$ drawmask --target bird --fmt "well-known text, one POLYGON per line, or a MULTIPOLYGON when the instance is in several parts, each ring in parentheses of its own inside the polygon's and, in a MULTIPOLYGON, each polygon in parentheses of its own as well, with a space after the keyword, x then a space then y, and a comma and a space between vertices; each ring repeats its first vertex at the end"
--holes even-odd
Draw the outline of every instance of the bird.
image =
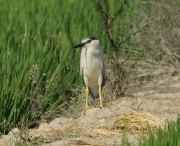
POLYGON ((80 63, 80 75, 83 83, 85 87, 86 93, 86 101, 85 110, 89 109, 90 108, 88 104, 88 98, 89 94, 90 94, 92 98, 97 98, 99 97, 100 104, 100 108, 103 108, 102 99, 102 91, 103 87, 105 84, 105 70, 104 55, 102 50, 100 46, 99 40, 96 37, 92 36, 86 36, 82 41, 82 42, 74 46, 73 48, 82 48, 81 52, 80 63))

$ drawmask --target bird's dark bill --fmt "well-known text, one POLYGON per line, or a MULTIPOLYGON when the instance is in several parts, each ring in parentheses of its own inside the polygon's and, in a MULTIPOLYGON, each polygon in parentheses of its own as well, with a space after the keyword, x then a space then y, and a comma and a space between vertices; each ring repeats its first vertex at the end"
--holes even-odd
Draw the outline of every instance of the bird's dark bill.
POLYGON ((77 48, 82 47, 86 44, 86 42, 82 42, 78 44, 73 47, 73 48, 77 48))

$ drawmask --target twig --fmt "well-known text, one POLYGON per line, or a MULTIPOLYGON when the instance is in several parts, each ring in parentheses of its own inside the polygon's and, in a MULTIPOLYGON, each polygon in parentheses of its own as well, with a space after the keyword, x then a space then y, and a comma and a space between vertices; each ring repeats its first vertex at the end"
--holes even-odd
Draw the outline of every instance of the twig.
POLYGON ((125 5, 127 0, 123 0, 122 4, 121 4, 119 9, 118 9, 116 13, 114 13, 113 17, 110 16, 109 9, 108 0, 103 0, 103 4, 101 4, 98 0, 94 0, 94 1, 96 5, 97 10, 100 14, 101 16, 101 20, 105 30, 106 35, 107 33, 108 39, 109 41, 112 49, 117 52, 119 47, 118 46, 115 42, 110 32, 111 27, 112 27, 115 20, 120 13, 122 13, 124 6, 125 5), (104 3, 104 7, 103 5, 104 3))

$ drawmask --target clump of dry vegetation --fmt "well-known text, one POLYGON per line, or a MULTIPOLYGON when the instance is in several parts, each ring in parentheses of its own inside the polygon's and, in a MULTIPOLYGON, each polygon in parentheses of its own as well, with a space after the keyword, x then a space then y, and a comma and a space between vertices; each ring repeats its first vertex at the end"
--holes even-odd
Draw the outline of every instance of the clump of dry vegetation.
POLYGON ((143 30, 144 30, 141 34, 137 35, 136 34, 136 39, 139 45, 140 49, 144 52, 147 57, 147 60, 151 60, 153 62, 160 63, 163 65, 172 65, 175 67, 177 67, 179 63, 180 59, 180 48, 179 50, 180 43, 179 39, 180 35, 180 29, 179 31, 180 21, 180 15, 179 17, 180 10, 177 1, 163 0, 159 0, 161 1, 154 1, 143 3, 141 3, 140 8, 136 11, 138 18, 138 20, 141 20, 140 25, 142 25, 146 24, 143 30), (148 8, 144 6, 148 3, 149 7, 150 8, 148 8))
POLYGON ((164 130, 165 130, 166 126, 166 123, 158 118, 146 112, 134 112, 128 115, 125 115, 121 116, 115 121, 114 125, 115 129, 119 130, 123 130, 122 131, 126 128, 128 133, 133 134, 148 134, 148 125, 151 128, 154 133, 156 132, 157 128, 158 127, 159 127, 164 130))

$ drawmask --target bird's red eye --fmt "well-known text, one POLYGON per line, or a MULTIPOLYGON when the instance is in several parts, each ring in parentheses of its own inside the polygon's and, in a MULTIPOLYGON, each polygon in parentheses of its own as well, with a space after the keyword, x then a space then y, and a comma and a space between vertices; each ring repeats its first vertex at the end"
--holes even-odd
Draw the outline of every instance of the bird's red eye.
POLYGON ((90 43, 91 41, 92 40, 87 40, 87 43, 90 43))

